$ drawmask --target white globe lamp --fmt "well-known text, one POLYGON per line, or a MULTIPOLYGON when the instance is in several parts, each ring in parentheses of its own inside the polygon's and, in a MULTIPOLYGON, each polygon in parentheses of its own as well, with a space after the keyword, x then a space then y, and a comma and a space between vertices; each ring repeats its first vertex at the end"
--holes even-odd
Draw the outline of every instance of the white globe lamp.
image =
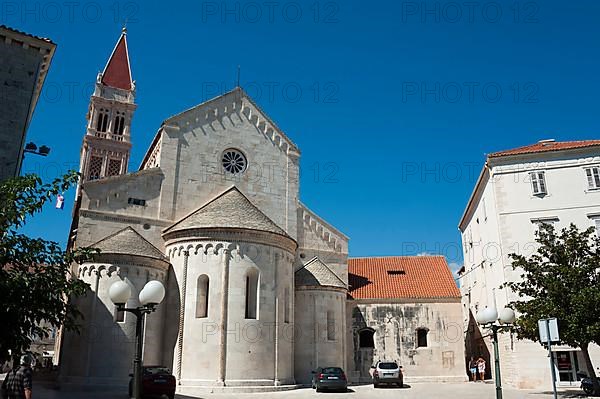
POLYGON ((498 316, 497 310, 494 308, 486 307, 481 311, 480 324, 487 324, 492 323, 497 320, 498 316))
POLYGON ((508 308, 503 308, 499 313, 499 321, 504 324, 512 324, 514 323, 516 318, 515 313, 512 309, 508 308))
POLYGON ((139 300, 141 305, 157 305, 162 302, 165 296, 165 289, 162 283, 156 280, 152 280, 147 283, 141 291, 139 295, 139 300))
POLYGON ((131 289, 129 285, 125 282, 120 280, 111 285, 109 289, 109 296, 112 302, 116 305, 123 305, 127 302, 131 295, 131 289))

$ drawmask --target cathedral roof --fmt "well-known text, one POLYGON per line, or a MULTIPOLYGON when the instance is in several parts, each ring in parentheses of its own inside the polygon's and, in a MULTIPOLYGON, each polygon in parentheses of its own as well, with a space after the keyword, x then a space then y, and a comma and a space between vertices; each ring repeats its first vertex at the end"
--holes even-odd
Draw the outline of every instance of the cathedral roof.
POLYGON ((394 256, 389 257, 355 258, 348 259, 349 291, 349 296, 354 299, 400 299, 437 298, 460 298, 460 292, 454 280, 451 272, 443 256, 394 256))
POLYGON ((132 81, 126 37, 126 30, 124 29, 114 49, 102 74, 101 82, 108 86, 124 90, 132 90, 132 81))
POLYGON ((102 253, 133 255, 141 256, 163 260, 165 260, 165 254, 139 234, 131 227, 129 226, 114 233, 91 245, 90 247, 100 249, 102 253))
POLYGON ((309 261, 301 268, 295 272, 295 286, 326 286, 346 289, 347 287, 345 283, 324 263, 317 257, 315 257, 309 261))
POLYGON ((200 228, 229 228, 255 230, 273 233, 288 237, 285 231, 278 226, 268 217, 254 205, 234 186, 229 189, 195 211, 181 219, 171 226, 164 230, 164 233, 182 230, 200 228))

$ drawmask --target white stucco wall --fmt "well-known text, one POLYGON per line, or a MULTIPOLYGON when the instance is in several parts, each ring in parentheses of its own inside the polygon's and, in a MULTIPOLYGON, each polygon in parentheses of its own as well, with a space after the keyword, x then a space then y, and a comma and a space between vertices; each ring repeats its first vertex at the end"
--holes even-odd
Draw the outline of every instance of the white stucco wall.
MULTIPOLYGON (((555 228, 559 230, 573 223, 583 230, 595 224, 594 217, 600 215, 600 191, 588 190, 584 167, 600 165, 600 153, 596 150, 583 149, 575 151, 567 151, 525 155, 518 157, 492 159, 489 164, 489 179, 484 177, 481 189, 475 192, 473 204, 468 211, 461 227, 464 254, 465 270, 460 279, 463 302, 463 320, 468 334, 469 310, 474 317, 477 310, 495 303, 499 309, 517 298, 515 294, 499 287, 506 281, 514 281, 519 278, 519 272, 512 270, 509 254, 513 252, 527 256, 533 254, 537 248, 535 241, 536 219, 553 219, 555 228), (544 171, 548 195, 540 196, 533 195, 529 173, 533 171, 544 171), (484 201, 488 220, 484 216, 484 201)), ((502 376, 507 384, 524 388, 551 388, 547 354, 539 344, 527 341, 519 341, 507 334, 500 337, 502 376)), ((594 345, 591 349, 593 363, 597 368, 600 363, 600 349, 594 345)), ((486 350, 493 355, 491 342, 485 338, 486 350)))

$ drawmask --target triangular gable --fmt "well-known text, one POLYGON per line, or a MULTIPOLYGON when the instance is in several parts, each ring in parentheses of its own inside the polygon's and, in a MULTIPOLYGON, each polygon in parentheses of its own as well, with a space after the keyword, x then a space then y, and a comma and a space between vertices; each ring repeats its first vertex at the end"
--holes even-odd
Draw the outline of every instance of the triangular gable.
POLYGON ((295 143, 286 135, 241 87, 237 87, 232 90, 195 106, 171 117, 163 121, 163 126, 172 126, 177 125, 193 115, 206 110, 205 115, 206 119, 214 117, 218 118, 222 116, 227 112, 234 112, 233 104, 239 104, 240 109, 234 110, 240 112, 244 115, 261 131, 274 143, 283 149, 288 150, 292 150, 299 153, 299 150, 295 143), (224 104, 222 109, 219 107, 224 104))
POLYGON ((314 257, 301 268, 295 272, 295 282, 296 286, 327 286, 346 289, 347 287, 345 283, 323 262, 318 257, 314 257))
POLYGON ((101 253, 132 255, 143 256, 158 259, 165 260, 165 254, 148 241, 131 227, 129 226, 108 236, 89 246, 92 248, 97 248, 101 250, 101 253))
POLYGON ((163 234, 174 231, 196 228, 231 228, 264 231, 289 237, 286 232, 282 229, 254 205, 234 186, 232 187, 191 213, 164 230, 163 234))
POLYGON ((125 32, 123 32, 120 37, 111 55, 103 72, 101 82, 108 86, 124 90, 131 90, 132 86, 132 82, 130 66, 125 32))

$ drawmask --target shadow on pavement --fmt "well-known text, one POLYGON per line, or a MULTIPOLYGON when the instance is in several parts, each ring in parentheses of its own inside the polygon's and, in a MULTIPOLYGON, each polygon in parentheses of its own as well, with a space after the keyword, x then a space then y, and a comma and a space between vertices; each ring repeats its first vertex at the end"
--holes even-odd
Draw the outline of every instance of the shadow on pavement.
MULTIPOLYGON (((593 398, 593 396, 588 396, 584 393, 581 391, 577 391, 574 390, 570 391, 558 391, 556 395, 560 398, 593 398)), ((553 395, 553 391, 544 391, 540 392, 536 392, 531 395, 553 395)))

